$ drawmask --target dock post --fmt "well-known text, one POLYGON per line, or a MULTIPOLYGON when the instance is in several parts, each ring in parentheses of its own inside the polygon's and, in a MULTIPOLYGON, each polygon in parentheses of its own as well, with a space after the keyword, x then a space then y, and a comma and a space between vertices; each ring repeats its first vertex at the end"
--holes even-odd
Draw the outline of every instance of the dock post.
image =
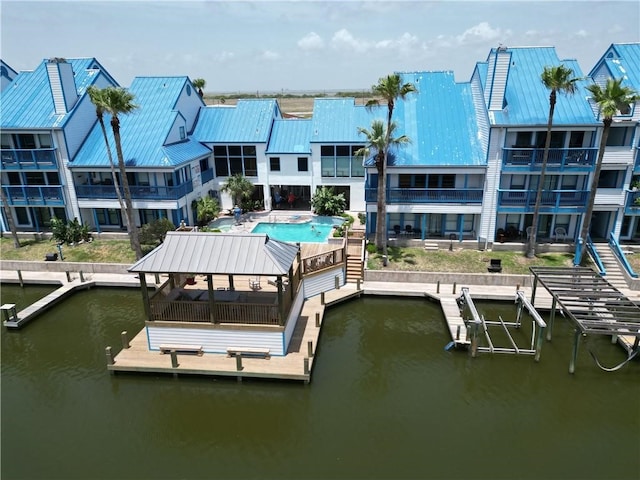
POLYGON ((16 305, 14 304, 5 304, 0 307, 0 311, 1 309, 3 313, 3 318, 4 322, 8 322, 10 321, 15 322, 19 321, 18 320, 16 309, 16 305))
POLYGON ((64 272, 66 273, 67 281, 70 282, 72 281, 71 276, 69 271, 64 272))
POLYGON ((175 350, 171 350, 170 352, 171 362, 172 368, 177 368, 179 365, 177 355, 177 351, 175 350))
POLYGON ((547 327, 547 341, 551 341, 552 337, 552 331, 554 323, 556 310, 556 298, 554 297, 553 296, 552 301, 550 316, 549 323, 547 327))
POLYGON ((543 327, 539 327, 538 333, 536 341, 535 352, 534 361, 539 362, 541 354, 541 350, 543 342, 544 334, 544 329, 543 327))
POLYGON ((357 291, 360 291, 361 289, 361 280, 362 279, 358 278, 356 284, 357 282, 357 291))
POLYGON ((611 338, 611 342, 612 344, 616 344, 617 340, 618 340, 618 336, 616 335, 612 335, 611 338))
POLYGON ((335 289, 340 289, 340 277, 336 275, 335 278, 335 289))
POLYGON ((461 327, 461 325, 458 325, 456 331, 456 335, 455 340, 458 341, 459 341, 460 337, 461 327))
POLYGON ((121 333, 121 337, 123 349, 127 349, 130 348, 130 345, 128 337, 128 332, 126 331, 122 331, 121 333))
POLYGON ((154 274, 155 278, 155 282, 156 284, 160 284, 160 275, 157 273, 154 274))
POLYGON ((321 305, 325 305, 325 292, 321 292, 321 305))
POLYGON ((109 346, 108 345, 105 349, 106 358, 107 360, 107 365, 114 365, 114 360, 111 347, 109 346))
POLYGON ((85 281, 84 277, 83 272, 81 269, 79 272, 79 275, 81 283, 84 283, 85 281))
POLYGON ((579 328, 575 329, 574 339, 574 343, 573 348, 572 355, 569 368, 569 373, 572 374, 575 372, 575 365, 577 358, 579 342, 580 338, 582 334, 579 328))
POLYGON ((455 281, 453 284, 453 292, 451 293, 455 294, 456 292, 457 283, 455 281))
POLYGON ((478 323, 474 322, 472 327, 471 348, 471 355, 474 359, 475 358, 477 354, 478 342, 478 323))
POLYGON ((304 364, 303 365, 304 369, 304 373, 305 375, 309 375, 310 372, 309 367, 309 359, 310 358, 306 357, 302 360, 304 360, 304 364))
POLYGON ((315 315, 315 324, 316 328, 320 327, 320 312, 316 312, 315 315))
POLYGON ((22 273, 21 270, 17 270, 17 271, 19 282, 20 287, 24 287, 24 282, 22 277, 22 273))
POLYGON ((308 354, 309 358, 312 358, 314 356, 313 351, 313 343, 312 341, 308 341, 307 343, 308 347, 308 354))
POLYGON ((438 280, 437 283, 436 293, 439 294, 440 292, 440 280, 438 280))
POLYGON ((236 352, 236 369, 237 371, 241 371, 243 370, 242 361, 242 354, 238 352, 237 354, 236 352))

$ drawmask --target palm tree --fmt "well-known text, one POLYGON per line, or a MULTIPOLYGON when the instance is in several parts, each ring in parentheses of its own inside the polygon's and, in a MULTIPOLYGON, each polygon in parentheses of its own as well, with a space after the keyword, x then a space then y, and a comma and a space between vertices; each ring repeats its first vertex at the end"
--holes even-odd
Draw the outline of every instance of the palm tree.
MULTIPOLYGON (((630 87, 622 86, 623 77, 619 79, 608 79, 604 88, 597 84, 588 85, 587 89, 591 94, 592 99, 598 107, 599 113, 603 122, 603 131, 600 140, 597 160, 592 182, 586 211, 584 217, 579 240, 583 242, 585 241, 589 232, 594 206, 597 187, 599 180, 604 154, 611 125, 613 121, 613 117, 621 112, 628 112, 630 105, 640 98, 637 93, 630 87)), ((574 265, 580 265, 582 258, 583 249, 578 246, 574 259, 574 265)))
POLYGON ((537 239, 537 234, 539 217, 544 181, 549 153, 551 138, 551 133, 556 102, 557 92, 563 92, 569 94, 574 94, 576 87, 576 83, 579 79, 573 77, 573 70, 561 64, 558 66, 545 66, 541 76, 542 83, 550 91, 549 100, 550 104, 543 157, 534 210, 531 233, 527 252, 527 257, 532 259, 535 255, 535 250, 537 239))
POLYGON ((121 179, 124 195, 126 218, 127 216, 127 228, 130 240, 131 246, 135 253, 137 259, 142 258, 142 252, 139 239, 139 234, 134 220, 132 199, 128 181, 121 140, 119 114, 128 114, 139 107, 133 103, 134 95, 122 88, 108 87, 105 93, 103 105, 104 111, 111 114, 111 125, 114 137, 121 179))
POLYGON ((16 249, 21 247, 16 228, 10 207, 6 196, 3 188, 0 185, 0 199, 2 202, 9 229, 12 235, 14 246, 16 249))
POLYGON ((195 78, 197 79, 193 79, 192 83, 194 87, 198 90, 198 93, 202 98, 204 94, 203 88, 204 89, 206 85, 206 81, 202 78, 195 78))
POLYGON ((128 218, 126 214, 126 210, 125 203, 120 190, 118 178, 113 160, 112 153, 104 121, 104 114, 106 106, 108 92, 106 88, 102 89, 94 86, 87 87, 87 93, 89 96, 96 109, 96 115, 101 128, 105 144, 110 167, 111 168, 112 178, 118 200, 124 221, 128 223, 128 218))
POLYGON ((208 195, 197 200, 196 204, 197 220, 202 224, 206 224, 217 217, 220 212, 220 206, 218 200, 208 195))
POLYGON ((228 178, 228 179, 220 189, 223 192, 228 192, 231 196, 234 204, 240 206, 242 202, 242 199, 246 199, 250 198, 255 187, 251 181, 246 178, 241 174, 236 174, 228 178))
MULTIPOLYGON (((387 106, 387 124, 386 133, 383 145, 379 145, 382 149, 382 154, 380 158, 376 157, 376 166, 378 174, 377 209, 377 217, 375 243, 378 249, 382 249, 385 256, 387 244, 386 236, 387 232, 386 221, 386 168, 388 156, 388 149, 390 145, 390 136, 393 129, 391 128, 393 112, 396 100, 400 99, 404 100, 409 93, 418 91, 412 83, 402 83, 402 79, 400 75, 396 73, 379 79, 378 83, 372 87, 372 94, 380 98, 386 102, 387 106)), ((379 100, 374 99, 367 102, 366 106, 369 110, 380 104, 379 100)))

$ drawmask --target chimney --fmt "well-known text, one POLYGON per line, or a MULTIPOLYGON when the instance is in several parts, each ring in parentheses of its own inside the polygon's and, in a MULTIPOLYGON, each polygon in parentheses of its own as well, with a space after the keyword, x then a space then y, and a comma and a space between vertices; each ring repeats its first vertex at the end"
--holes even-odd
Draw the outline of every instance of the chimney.
POLYGON ((46 66, 50 86, 54 102, 55 110, 55 114, 64 114, 69 112, 75 104, 78 98, 72 65, 63 58, 57 58, 48 59, 46 66))

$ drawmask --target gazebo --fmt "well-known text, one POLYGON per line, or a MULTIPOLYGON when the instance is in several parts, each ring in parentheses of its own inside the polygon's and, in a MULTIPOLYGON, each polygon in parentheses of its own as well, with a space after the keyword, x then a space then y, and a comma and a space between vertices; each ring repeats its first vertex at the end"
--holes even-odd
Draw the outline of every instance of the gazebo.
POLYGON ((302 306, 300 246, 272 239, 264 234, 181 232, 168 232, 163 243, 128 269, 139 275, 146 318, 146 326, 149 350, 161 350, 161 345, 170 343, 198 347, 208 353, 225 353, 230 345, 252 348, 266 348, 274 355, 285 355, 302 306), (147 288, 146 274, 168 277, 154 292, 147 288))

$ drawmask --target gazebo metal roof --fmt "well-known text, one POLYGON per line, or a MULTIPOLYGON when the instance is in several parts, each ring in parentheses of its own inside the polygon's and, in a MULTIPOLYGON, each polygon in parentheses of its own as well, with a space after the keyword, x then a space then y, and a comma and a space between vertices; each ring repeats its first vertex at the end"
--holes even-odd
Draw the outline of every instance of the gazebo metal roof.
POLYGON ((296 245, 272 239, 264 234, 248 234, 195 232, 175 232, 168 232, 163 243, 128 269, 132 272, 155 273, 256 275, 287 275, 300 249, 296 245))
POLYGON ((534 296, 536 283, 540 282, 562 309, 565 316, 573 321, 582 333, 609 335, 622 335, 640 337, 640 306, 629 299, 592 269, 583 267, 562 267, 558 268, 542 267, 529 267, 535 278, 534 285, 534 296))

